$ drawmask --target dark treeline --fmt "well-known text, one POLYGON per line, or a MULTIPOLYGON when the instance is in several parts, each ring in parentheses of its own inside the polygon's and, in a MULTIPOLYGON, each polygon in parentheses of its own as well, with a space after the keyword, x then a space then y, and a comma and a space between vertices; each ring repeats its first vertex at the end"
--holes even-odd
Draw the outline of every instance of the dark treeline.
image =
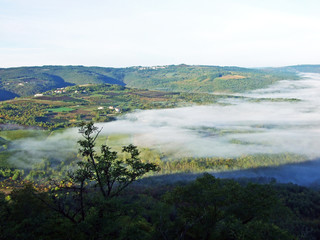
POLYGON ((31 185, 27 185, 23 188, 12 191, 9 195, 0 194, 0 231, 1 239, 146 239, 306 239, 311 240, 320 238, 320 208, 318 204, 320 200, 320 193, 314 190, 290 184, 283 185, 271 184, 241 184, 232 180, 220 180, 208 174, 204 175, 193 182, 169 184, 164 183, 141 187, 137 184, 129 188, 120 195, 109 199, 102 198, 98 190, 92 190, 86 197, 85 218, 79 217, 72 218, 66 214, 62 214, 62 209, 74 213, 77 205, 77 197, 71 198, 65 198, 57 204, 56 199, 51 192, 38 191, 31 185))

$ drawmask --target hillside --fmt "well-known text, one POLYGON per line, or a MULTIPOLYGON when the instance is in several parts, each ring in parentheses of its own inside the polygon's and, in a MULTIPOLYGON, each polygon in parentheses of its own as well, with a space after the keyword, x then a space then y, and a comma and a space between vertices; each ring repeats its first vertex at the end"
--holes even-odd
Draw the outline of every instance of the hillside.
POLYGON ((197 66, 180 65, 176 66, 167 66, 163 68, 159 68, 155 69, 151 68, 139 68, 126 74, 124 81, 128 86, 135 87, 145 87, 149 89, 154 89, 168 91, 206 92, 222 92, 233 93, 256 89, 265 87, 281 79, 296 78, 296 74, 292 73, 279 72, 275 70, 271 71, 233 67, 203 66, 197 66))
POLYGON ((202 92, 240 92, 264 87, 277 81, 282 79, 297 78, 296 74, 292 71, 272 69, 265 70, 251 69, 235 67, 201 66, 177 65, 170 65, 169 66, 147 67, 111 68, 75 66, 54 66, 32 67, 24 67, 0 69, 0 100, 4 100, 11 99, 17 96, 29 96, 38 93, 66 86, 86 84, 114 84, 136 88, 167 91, 202 92))
POLYGON ((91 121, 91 120, 103 122, 110 121, 121 114, 125 113, 138 109, 151 109, 170 108, 189 105, 200 104, 210 104, 217 103, 220 98, 237 98, 236 96, 218 95, 199 93, 168 92, 160 91, 136 89, 117 85, 101 84, 91 84, 84 86, 71 86, 45 92, 36 97, 31 97, 17 98, 0 103, 0 124, 18 124, 26 126, 36 126, 46 128, 57 128, 73 126, 77 125, 80 121, 91 121))
POLYGON ((282 68, 286 71, 290 71, 294 72, 295 71, 302 72, 319 73, 320 73, 320 65, 293 65, 295 66, 290 66, 282 68))

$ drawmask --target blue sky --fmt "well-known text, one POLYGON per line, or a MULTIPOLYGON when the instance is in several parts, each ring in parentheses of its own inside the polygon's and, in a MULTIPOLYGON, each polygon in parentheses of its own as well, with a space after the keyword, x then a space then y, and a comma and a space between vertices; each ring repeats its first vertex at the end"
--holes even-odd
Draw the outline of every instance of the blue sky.
POLYGON ((0 0, 0 67, 44 65, 76 65, 121 67, 139 65, 195 64, 218 65, 234 65, 246 67, 279 66, 298 64, 320 64, 320 1, 310 0, 270 0, 266 1, 248 0, 156 0, 63 0, 0 0))

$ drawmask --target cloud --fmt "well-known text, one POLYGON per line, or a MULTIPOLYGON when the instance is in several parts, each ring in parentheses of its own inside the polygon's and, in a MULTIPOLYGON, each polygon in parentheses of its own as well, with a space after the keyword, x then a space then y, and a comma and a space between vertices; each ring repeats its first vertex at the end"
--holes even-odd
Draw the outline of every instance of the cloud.
POLYGON ((118 1, 36 1, 20 1, 6 1, 0 14, 0 30, 2 46, 10 52, 10 48, 23 48, 19 55, 0 58, 0 66, 6 66, 64 64, 69 65, 76 64, 106 66, 119 66, 173 64, 187 63, 192 64, 202 64, 255 66, 286 65, 306 62, 317 63, 319 53, 319 14, 309 14, 319 8, 319 4, 293 3, 281 3, 274 1, 263 4, 247 0, 239 2, 234 0, 222 1, 163 1, 159 2, 142 0, 133 2, 128 0, 118 1), (26 60, 23 49, 26 48, 39 49, 26 60))

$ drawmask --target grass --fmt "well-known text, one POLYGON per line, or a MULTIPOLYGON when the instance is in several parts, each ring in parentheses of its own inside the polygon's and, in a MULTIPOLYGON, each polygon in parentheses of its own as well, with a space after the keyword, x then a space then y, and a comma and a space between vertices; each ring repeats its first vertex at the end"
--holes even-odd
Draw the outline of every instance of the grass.
POLYGON ((45 109, 48 110, 46 111, 58 113, 63 112, 70 112, 74 110, 75 110, 75 109, 67 107, 61 107, 57 108, 45 109))
POLYGON ((4 139, 12 141, 12 140, 16 140, 24 138, 32 138, 44 136, 48 134, 49 133, 45 131, 33 130, 10 130, 6 131, 1 131, 0 133, 0 137, 4 138, 4 139))
POLYGON ((12 153, 8 151, 4 151, 0 152, 0 168, 13 168, 14 166, 8 162, 8 160, 12 155, 12 153))

